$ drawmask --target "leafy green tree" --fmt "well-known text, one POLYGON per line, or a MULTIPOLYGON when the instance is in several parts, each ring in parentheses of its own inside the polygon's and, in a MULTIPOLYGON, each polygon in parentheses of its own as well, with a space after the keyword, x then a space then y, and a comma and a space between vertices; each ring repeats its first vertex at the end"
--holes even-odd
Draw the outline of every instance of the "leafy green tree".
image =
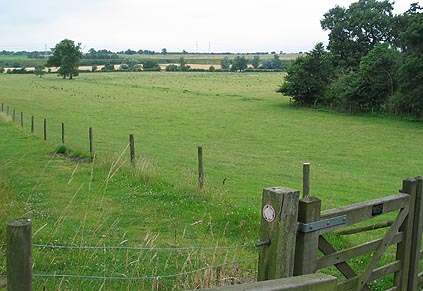
POLYGON ((114 64, 108 63, 100 70, 105 71, 114 71, 114 64))
POLYGON ((186 71, 190 70, 190 66, 188 65, 187 64, 186 59, 185 61, 185 57, 181 56, 179 59, 179 63, 180 65, 178 69, 178 70, 182 71, 186 71))
POLYGON ((143 70, 148 71, 160 71, 160 66, 158 60, 154 59, 146 59, 142 61, 143 66, 143 70))
POLYGON ((252 63, 253 68, 256 69, 260 66, 260 57, 257 55, 256 54, 253 58, 252 63))
POLYGON ((49 58, 47 62, 47 66, 59 67, 58 75, 63 76, 63 79, 69 78, 70 79, 78 75, 78 69, 79 63, 83 55, 81 51, 81 44, 75 45, 74 41, 68 39, 64 39, 59 43, 52 49, 52 54, 49 58))
POLYGON ((388 44, 386 43, 377 46, 373 49, 365 56, 361 60, 358 71, 358 95, 359 97, 357 101, 361 107, 361 111, 381 111, 383 106, 387 103, 387 100, 393 96, 398 86, 398 71, 400 64, 400 54, 396 49, 390 48, 388 44))
POLYGON ((272 59, 268 59, 264 61, 263 65, 260 67, 264 69, 272 70, 276 69, 281 70, 283 67, 282 61, 280 60, 279 56, 275 54, 272 59))
POLYGON ((343 66, 357 68, 361 58, 377 45, 384 42, 389 42, 393 40, 394 34, 394 29, 393 4, 388 0, 381 1, 373 0, 359 0, 358 2, 352 3, 348 9, 338 6, 328 11, 321 22, 322 29, 329 31, 329 42, 328 49, 333 54, 335 63, 343 66))
POLYGON ((247 68, 248 67, 248 63, 247 59, 243 56, 236 56, 232 62, 231 71, 237 71, 241 72, 247 68))
POLYGON ((164 47, 161 51, 162 56, 163 55, 166 55, 167 53, 167 49, 165 48, 164 47))
POLYGON ((316 105, 319 101, 324 102, 324 94, 328 87, 333 73, 333 67, 330 55, 324 48, 323 43, 318 43, 312 51, 305 56, 299 57, 288 66, 285 81, 277 91, 285 95, 293 97, 295 103, 302 105, 316 105))
POLYGON ((45 73, 45 66, 41 65, 40 66, 36 66, 34 70, 34 73, 35 75, 40 77, 41 78, 45 73))
POLYGON ((139 62, 138 61, 138 60, 132 57, 127 57, 122 60, 122 63, 120 67, 121 70, 127 70, 131 71, 135 70, 135 69, 139 62))
POLYGON ((394 101, 396 107, 399 107, 399 111, 419 117, 419 118, 423 116, 423 39, 423 13, 413 13, 412 15, 408 15, 408 25, 404 31, 400 34, 401 42, 403 46, 403 63, 400 70, 400 85, 399 92, 394 101))
POLYGON ((169 64, 171 65, 166 66, 165 70, 168 71, 174 72, 178 70, 178 66, 173 64, 169 64))
POLYGON ((228 70, 230 67, 231 63, 228 57, 226 55, 221 61, 221 66, 222 70, 228 70))

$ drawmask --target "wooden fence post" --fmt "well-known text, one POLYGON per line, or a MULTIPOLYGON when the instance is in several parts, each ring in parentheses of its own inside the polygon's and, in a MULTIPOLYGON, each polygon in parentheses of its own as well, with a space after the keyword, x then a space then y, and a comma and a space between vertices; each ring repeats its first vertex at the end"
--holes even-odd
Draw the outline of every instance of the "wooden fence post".
POLYGON ((13 121, 17 120, 16 119, 16 111, 17 110, 13 109, 12 118, 13 121))
POLYGON ((32 116, 31 119, 31 133, 34 134, 34 116, 32 116))
POLYGON ((4 112, 4 104, 2 102, 1 107, 1 111, 4 112))
POLYGON ((198 177, 199 185, 200 189, 202 189, 204 184, 204 179, 203 162, 203 155, 202 146, 198 146, 198 177))
POLYGON ((22 117, 20 118, 21 124, 22 129, 24 127, 23 118, 24 114, 22 111, 20 116, 22 117))
POLYGON ((7 117, 9 114, 9 106, 7 106, 7 112, 6 110, 7 113, 7 117))
POLYGON ((135 135, 131 134, 129 136, 130 153, 130 160, 133 167, 135 167, 135 149, 134 140, 134 136, 135 135))
POLYGON ((32 291, 32 249, 31 251, 32 243, 32 223, 30 219, 24 218, 17 219, 14 219, 7 222, 7 291, 32 291))
POLYGON ((262 281, 290 277, 293 275, 294 269, 295 248, 297 231, 298 211, 299 191, 292 189, 282 187, 264 188, 262 199, 262 214, 260 230, 260 236, 261 242, 255 245, 260 247, 258 269, 258 280, 262 281))
POLYGON ((93 143, 93 132, 92 127, 89 127, 89 147, 91 159, 92 160, 94 156, 93 143))
POLYGON ((410 259, 410 270, 408 280, 408 285, 407 290, 414 291, 419 290, 418 285, 419 265, 421 257, 421 252, 420 254, 422 238, 423 218, 423 177, 416 177, 417 182, 417 186, 415 204, 412 235, 411 244, 411 250, 409 255, 410 259))
MULTIPOLYGON (((302 275, 314 273, 317 268, 318 244, 319 236, 318 232, 310 232, 304 233, 298 232, 295 254, 295 258, 294 275, 302 275)), ((321 205, 321 200, 315 197, 309 196, 299 201, 299 206, 298 221, 302 223, 309 223, 321 220, 320 219, 321 205)))
POLYGON ((43 127, 44 129, 43 133, 44 131, 44 140, 47 140, 47 121, 44 117, 43 127))
POLYGON ((303 163, 303 189, 302 198, 304 198, 310 196, 310 163, 303 163))
POLYGON ((65 126, 63 122, 61 124, 61 137, 62 145, 66 144, 65 143, 65 126))
POLYGON ((417 180, 409 178, 404 180, 403 179, 403 184, 402 193, 410 194, 409 201, 409 212, 407 217, 402 224, 399 229, 400 232, 403 232, 403 239, 397 246, 396 255, 396 259, 400 261, 400 271, 395 273, 394 278, 394 284, 399 287, 397 290, 407 291, 411 259, 410 261, 411 243, 413 232, 414 212, 415 208, 417 185, 417 180))

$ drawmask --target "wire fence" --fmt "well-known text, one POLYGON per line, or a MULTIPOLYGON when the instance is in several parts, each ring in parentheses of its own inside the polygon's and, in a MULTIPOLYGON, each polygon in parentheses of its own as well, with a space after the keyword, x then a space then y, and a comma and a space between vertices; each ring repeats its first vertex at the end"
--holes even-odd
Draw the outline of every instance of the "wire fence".
MULTIPOLYGON (((232 246, 228 246, 218 247, 220 246, 210 247, 193 246, 187 247, 174 247, 162 248, 150 247, 152 248, 146 247, 138 247, 116 246, 74 246, 52 245, 36 244, 32 244, 33 247, 45 248, 56 249, 86 249, 84 250, 93 249, 103 250, 112 249, 142 251, 178 251, 201 250, 207 250, 211 251, 220 250, 228 250, 254 246, 254 242, 245 243, 240 245, 232 246)), ((4 244, 0 246, 5 246, 4 244)))
POLYGON ((206 270, 211 269, 215 269, 226 266, 244 263, 258 260, 255 258, 248 258, 250 259, 239 260, 211 266, 206 266, 198 269, 180 273, 176 274, 158 275, 153 276, 133 277, 134 278, 128 277, 118 277, 96 276, 85 276, 81 275, 61 274, 33 274, 33 277, 56 278, 68 278, 91 279, 114 280, 134 281, 162 279, 180 277, 192 274, 206 270))
MULTIPOLYGON (((203 261, 203 265, 186 271, 189 265, 196 266, 200 262, 186 264, 187 260, 195 260, 193 253, 200 251, 213 252, 213 258, 220 251, 239 250, 245 248, 249 248, 253 247, 253 242, 247 242, 238 245, 228 246, 200 246, 178 247, 143 247, 121 246, 86 246, 64 245, 30 244, 32 247, 41 250, 51 249, 54 250, 74 250, 103 251, 110 250, 114 251, 118 250, 143 252, 144 251, 156 252, 150 262, 150 264, 157 255, 157 252, 178 252, 185 251, 189 253, 184 264, 179 272, 164 274, 160 274, 136 276, 125 275, 121 271, 121 276, 107 275, 120 272, 116 270, 109 270, 108 274, 97 275, 73 274, 59 273, 55 271, 52 273, 42 272, 34 273, 32 278, 57 279, 73 279, 96 280, 119 281, 146 281, 168 279, 182 277, 206 271, 213 271, 219 273, 223 267, 245 264, 257 261, 258 257, 256 256, 245 259, 237 259, 226 262, 227 254, 223 256, 225 261, 221 263, 215 263, 211 264, 203 261)), ((33 262, 34 267, 38 265, 37 261, 41 260, 38 254, 33 262)), ((4 249, 7 248, 7 244, 0 244, 0 247, 4 249)), ((52 258, 51 261, 59 260, 56 256, 52 258)), ((66 256, 67 259, 71 260, 71 257, 66 256)), ((82 270, 84 274, 88 270, 82 270)), ((215 262, 215 257, 211 262, 215 262)), ((5 273, 1 276, 7 276, 5 273)))

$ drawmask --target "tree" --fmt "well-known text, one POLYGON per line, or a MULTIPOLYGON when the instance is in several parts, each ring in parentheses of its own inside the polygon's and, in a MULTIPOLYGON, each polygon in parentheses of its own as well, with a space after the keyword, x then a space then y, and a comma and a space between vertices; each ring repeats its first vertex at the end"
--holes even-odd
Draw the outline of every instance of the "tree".
POLYGON ((248 63, 247 59, 243 56, 236 56, 233 61, 231 68, 231 71, 237 71, 241 72, 247 68, 248 67, 248 63))
POLYGON ((224 70, 228 70, 230 68, 230 64, 231 64, 229 59, 226 55, 221 61, 221 68, 224 70))
POLYGON ((361 57, 365 56, 372 48, 381 43, 392 41, 394 34, 393 25, 394 27, 393 8, 393 4, 388 0, 381 1, 373 0, 359 0, 358 2, 352 3, 348 9, 338 6, 328 11, 321 22, 322 30, 329 30, 329 42, 328 49, 334 55, 334 59, 337 64, 346 67, 350 67, 357 68, 360 62, 361 57))
POLYGON ((393 96, 397 88, 397 77, 400 64, 400 56, 398 51, 389 47, 387 43, 376 46, 365 56, 361 60, 358 71, 357 92, 359 97, 357 101, 361 107, 361 111, 372 111, 376 110, 381 111, 381 107, 386 104, 387 100, 393 96))
POLYGON ((252 63, 253 68, 256 69, 260 66, 260 57, 257 55, 256 54, 253 58, 252 63))
POLYGON ((188 66, 186 60, 185 61, 185 57, 181 56, 179 59, 179 61, 180 65, 178 69, 181 71, 188 71, 190 68, 189 64, 188 66))
MULTIPOLYGON (((399 92, 395 101, 396 105, 399 105, 400 111, 419 117, 423 117, 423 35, 423 13, 409 13, 407 16, 407 26, 400 35, 401 41, 403 48, 403 63, 400 69, 400 85, 399 92)), ((421 10, 420 6, 417 10, 421 10)))
POLYGON ((158 60, 154 59, 146 59, 142 61, 143 66, 143 70, 146 71, 160 71, 161 69, 158 60))
POLYGON ((265 69, 272 70, 276 69, 281 70, 283 67, 282 61, 280 59, 278 55, 274 55, 272 59, 266 59, 261 67, 261 68, 265 69))
POLYGON ((120 67, 121 70, 126 70, 133 71, 138 64, 138 60, 132 57, 127 57, 122 60, 122 63, 120 67))
POLYGON ((81 44, 75 45, 74 41, 68 39, 64 39, 59 43, 52 49, 52 54, 49 58, 47 62, 47 66, 60 67, 58 71, 58 75, 63 77, 63 79, 69 78, 70 79, 78 75, 78 69, 79 63, 83 55, 81 51, 81 44))
POLYGON ((333 73, 333 68, 330 55, 324 48, 323 43, 318 43, 312 51, 305 56, 299 57, 288 66, 285 82, 280 87, 277 91, 281 93, 292 97, 297 104, 304 105, 315 105, 320 101, 324 102, 324 94, 328 87, 333 73))
POLYGON ((167 53, 167 49, 165 48, 164 47, 161 51, 162 56, 163 55, 166 55, 167 53))
POLYGON ((40 66, 36 66, 34 70, 34 73, 35 75, 40 77, 41 78, 45 73, 45 66, 41 65, 40 66))

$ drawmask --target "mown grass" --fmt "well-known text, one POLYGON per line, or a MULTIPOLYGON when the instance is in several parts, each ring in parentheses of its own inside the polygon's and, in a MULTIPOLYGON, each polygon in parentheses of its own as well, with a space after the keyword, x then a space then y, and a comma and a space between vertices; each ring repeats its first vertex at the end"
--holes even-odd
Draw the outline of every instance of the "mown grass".
MULTIPOLYGON (((134 245, 143 245, 145 237, 160 235, 153 245, 234 245, 258 239, 258 231, 262 188, 278 185, 301 189, 302 162, 312 162, 311 193, 322 199, 323 208, 327 209, 393 194, 400 188, 402 179, 419 175, 422 167, 419 157, 423 125, 386 118, 344 115, 327 112, 289 107, 287 98, 274 92, 283 79, 283 74, 273 73, 248 74, 176 73, 126 73, 84 74, 74 81, 64 81, 52 75, 40 79, 33 76, 0 75, 0 102, 24 113, 24 129, 19 133, 9 124, 2 125, 1 150, 3 157, 0 175, 18 202, 26 206, 22 213, 34 217, 35 229, 41 229, 35 237, 40 243, 117 245, 129 238, 134 245), (88 153, 88 127, 93 127, 96 157, 93 164, 77 164, 50 154, 60 142, 61 121, 65 123, 66 147, 77 152, 88 153), (196 152, 199 145, 203 146, 206 181, 206 188, 202 191, 197 190, 196 169, 196 152), (127 142, 129 133, 135 134, 136 152, 142 162, 135 174, 128 164, 127 142), (41 141, 43 117, 48 119, 48 142, 41 141), (35 116, 36 124, 35 137, 28 134, 31 114, 35 116)), ((336 236, 332 239, 338 247, 375 238, 375 233, 367 233, 354 238, 336 236)), ((237 252, 241 258, 256 255, 253 249, 237 252)), ((75 286, 73 281, 69 279, 52 286, 75 286)), ((79 266, 93 255, 81 255, 81 260, 73 264, 79 266)), ((210 255, 199 255, 201 264, 214 257, 210 255)), ((146 263, 160 268, 166 264, 162 262, 146 263)), ((358 259, 354 265, 362 269, 364 260, 358 259)), ((176 261, 172 261, 173 272, 178 272, 176 261)), ((52 260, 42 260, 43 264, 52 264, 52 260)), ((156 271, 142 269, 144 274, 156 271)), ((255 269, 250 263, 246 269, 255 269)), ((14 126, 19 128, 19 119, 14 126)))

